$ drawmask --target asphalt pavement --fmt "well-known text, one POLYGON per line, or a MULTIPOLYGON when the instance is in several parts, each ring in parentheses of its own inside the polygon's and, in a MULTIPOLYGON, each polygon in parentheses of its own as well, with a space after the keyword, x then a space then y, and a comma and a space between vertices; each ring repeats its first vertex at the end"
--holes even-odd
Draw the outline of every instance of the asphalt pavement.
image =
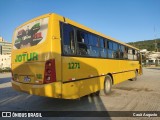
MULTIPOLYGON (((70 100, 58 99, 43 97, 32 95, 30 95, 26 93, 19 92, 13 89, 12 90, 10 79, 11 81, 11 75, 10 73, 6 73, 0 74, 0 111, 105 111, 109 113, 111 111, 160 111, 160 68, 143 68, 143 75, 138 77, 138 81, 132 81, 128 80, 119 84, 113 86, 112 93, 109 95, 104 95, 102 91, 100 95, 101 96, 92 95, 86 96, 76 100, 70 100)), ((82 120, 80 119, 87 120, 95 120, 118 119, 124 120, 125 119, 151 119, 148 117, 116 117, 110 116, 108 117, 77 117, 79 118, 71 117, 65 117, 43 118, 40 119, 57 119, 61 120, 68 119, 74 120, 75 119, 82 120)), ((153 117, 152 119, 158 119, 157 117, 153 117)), ((136 112, 135 115, 137 115, 136 112)))

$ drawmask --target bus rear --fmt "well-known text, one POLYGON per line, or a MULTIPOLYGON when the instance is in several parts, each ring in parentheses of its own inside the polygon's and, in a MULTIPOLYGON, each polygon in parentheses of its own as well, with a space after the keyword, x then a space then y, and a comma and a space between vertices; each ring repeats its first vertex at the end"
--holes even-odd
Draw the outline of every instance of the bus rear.
POLYGON ((61 90, 60 86, 61 88, 60 82, 57 82, 56 77, 56 64, 55 62, 56 56, 54 56, 53 51, 52 32, 49 31, 52 31, 53 21, 51 21, 53 16, 52 14, 47 14, 34 19, 22 25, 15 30, 13 38, 12 59, 12 86, 14 89, 32 94, 43 96, 54 97, 60 97, 61 90), (59 86, 56 90, 55 86, 59 86))

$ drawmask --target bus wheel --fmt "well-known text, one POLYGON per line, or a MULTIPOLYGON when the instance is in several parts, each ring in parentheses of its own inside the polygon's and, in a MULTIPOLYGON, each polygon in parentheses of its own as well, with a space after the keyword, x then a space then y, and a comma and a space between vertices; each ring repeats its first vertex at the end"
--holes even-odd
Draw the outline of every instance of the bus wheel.
POLYGON ((138 72, 136 70, 135 73, 135 77, 131 80, 136 81, 138 76, 138 72))
POLYGON ((100 94, 100 91, 96 91, 95 94, 97 96, 101 95, 100 94))
POLYGON ((112 80, 111 76, 107 75, 105 78, 104 85, 104 92, 106 95, 110 93, 111 92, 112 84, 112 80))

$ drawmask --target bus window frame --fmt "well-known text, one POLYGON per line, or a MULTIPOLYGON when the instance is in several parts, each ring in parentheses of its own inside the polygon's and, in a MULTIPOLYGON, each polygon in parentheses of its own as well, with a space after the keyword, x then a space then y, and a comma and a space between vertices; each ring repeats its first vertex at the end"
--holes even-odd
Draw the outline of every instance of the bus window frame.
POLYGON ((75 31, 74 26, 71 25, 63 22, 60 22, 60 29, 61 43, 61 52, 62 56, 76 56, 76 52, 77 48, 76 44, 77 42, 75 38, 75 31), (64 25, 69 25, 73 30, 74 35, 73 38, 74 42, 74 46, 75 52, 72 54, 65 54, 64 51, 64 34, 63 36, 64 32, 64 28, 63 30, 64 25))
POLYGON ((107 39, 103 37, 99 36, 98 43, 99 41, 99 54, 100 58, 108 58, 107 45, 107 39), (106 57, 102 57, 101 54, 101 49, 105 49, 106 51, 106 57), (100 40, 103 40, 104 45, 103 43, 103 45, 105 46, 101 47, 101 43, 100 40))
MULTIPOLYGON (((83 29, 78 27, 71 24, 66 23, 62 22, 60 22, 60 28, 61 44, 62 56, 75 57, 93 58, 105 59, 120 60, 136 61, 140 61, 137 59, 138 60, 132 59, 128 59, 128 53, 129 55, 128 50, 129 48, 133 50, 139 51, 139 50, 132 48, 120 43, 107 38, 101 36, 83 29), (78 30, 87 34, 90 34, 96 36, 98 41, 98 45, 97 47, 99 50, 99 56, 95 57, 97 56, 83 55, 79 55, 78 52, 79 50, 77 38, 77 30, 78 30), (64 38, 63 33, 63 24, 66 24, 71 26, 74 30, 74 36, 75 48, 75 52, 76 50, 75 54, 64 54, 63 50, 64 41, 63 36, 64 38), (108 55, 108 50, 116 51, 114 50, 113 49, 113 42, 117 44, 118 48, 118 49, 117 53, 119 51, 121 52, 119 47, 122 46, 124 47, 123 56, 124 56, 125 49, 126 51, 127 49, 126 53, 127 51, 126 55, 127 53, 127 58, 121 58, 119 54, 118 57, 119 58, 109 58, 108 55), (105 47, 107 55, 106 57, 101 57, 100 52, 101 47, 100 46, 100 39, 104 39, 105 43, 105 47), (112 42, 112 49, 109 49, 108 46, 109 44, 107 43, 112 42)), ((89 43, 89 39, 88 37, 88 41, 89 43)))

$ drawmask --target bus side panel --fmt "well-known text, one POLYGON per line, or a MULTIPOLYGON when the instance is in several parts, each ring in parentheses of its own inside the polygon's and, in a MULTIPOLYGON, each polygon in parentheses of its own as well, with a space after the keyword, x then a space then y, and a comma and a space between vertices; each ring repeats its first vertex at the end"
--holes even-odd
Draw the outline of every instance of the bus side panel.
POLYGON ((135 71, 127 71, 129 72, 125 72, 123 77, 125 77, 122 79, 126 80, 131 79, 135 77, 135 71))
POLYGON ((124 73, 118 73, 116 74, 112 74, 114 82, 114 84, 120 83, 121 82, 125 80, 122 78, 122 74, 124 73))
POLYGON ((56 98, 61 98, 62 89, 61 88, 61 82, 56 82, 48 84, 41 85, 27 84, 23 84, 16 82, 12 80, 11 83, 12 81, 12 87, 18 91, 22 91, 27 93, 36 95, 41 96, 56 98))
POLYGON ((79 94, 79 84, 81 84, 77 81, 78 82, 74 82, 64 83, 62 85, 62 98, 67 99, 75 99, 80 97, 79 94))
MULTIPOLYGON (((63 66, 62 67, 63 71, 62 72, 63 82, 69 81, 73 81, 79 79, 83 79, 78 82, 80 82, 77 87, 79 87, 79 93, 77 93, 80 97, 97 91, 104 88, 104 82, 105 76, 101 76, 101 75, 111 73, 113 76, 113 83, 116 84, 124 81, 135 77, 135 72, 133 71, 137 69, 137 61, 133 61, 111 60, 105 59, 87 58, 74 57, 70 57, 64 56, 66 57, 62 57, 63 66), (77 68, 76 65, 78 62, 80 66, 80 68, 77 68), (94 79, 91 77, 95 77, 94 79)), ((66 88, 62 90, 64 92, 66 88)), ((66 93, 64 94, 68 94, 70 93, 66 93)), ((70 87, 67 88, 70 89, 70 87)))
POLYGON ((79 87, 80 91, 79 89, 80 93, 79 92, 80 96, 84 96, 94 92, 98 91, 99 89, 98 81, 96 81, 100 79, 98 78, 90 78, 92 79, 88 79, 80 81, 80 86, 79 87))
POLYGON ((62 66, 61 61, 61 42, 60 33, 60 29, 59 20, 58 20, 56 15, 55 14, 53 21, 53 27, 54 25, 53 30, 53 34, 51 42, 52 46, 53 46, 52 49, 53 58, 55 59, 56 67, 55 65, 56 69, 56 77, 57 81, 62 81, 62 69, 61 64, 62 66))
POLYGON ((78 81, 66 83, 63 83, 62 88, 62 98, 69 99, 74 99, 79 98, 81 97, 97 91, 99 90, 99 84, 97 84, 97 78, 94 78, 90 79, 82 80, 78 81))
POLYGON ((114 80, 114 84, 117 84, 129 79, 131 79, 135 77, 135 71, 126 71, 126 72, 114 74, 112 75, 114 80))
POLYGON ((99 90, 104 89, 104 84, 105 76, 101 76, 103 77, 100 77, 99 81, 98 79, 99 90))
MULTIPOLYGON (((75 87, 79 87, 76 89, 79 89, 77 93, 77 95, 81 97, 82 96, 98 91, 100 89, 99 86, 100 86, 99 81, 98 83, 100 77, 98 77, 98 73, 97 69, 93 66, 95 64, 95 60, 90 58, 82 58, 70 57, 64 56, 66 57, 62 57, 62 63, 63 61, 62 68, 63 66, 62 71, 63 82, 65 82, 72 81, 74 84, 74 80, 79 80, 76 83, 78 82, 75 87), (89 61, 91 62, 86 62, 89 61), (96 78, 93 78, 94 77, 96 78)), ((66 94, 71 94, 64 91, 67 90, 72 91, 72 88, 69 86, 68 85, 68 89, 63 87, 67 87, 63 85, 62 90, 62 92, 66 94), (70 88, 71 90, 69 90, 70 88)), ((76 94, 75 92, 74 94, 76 94)))

